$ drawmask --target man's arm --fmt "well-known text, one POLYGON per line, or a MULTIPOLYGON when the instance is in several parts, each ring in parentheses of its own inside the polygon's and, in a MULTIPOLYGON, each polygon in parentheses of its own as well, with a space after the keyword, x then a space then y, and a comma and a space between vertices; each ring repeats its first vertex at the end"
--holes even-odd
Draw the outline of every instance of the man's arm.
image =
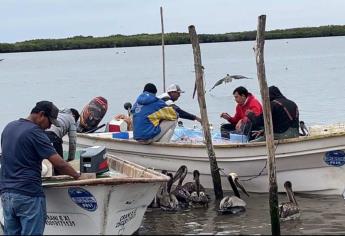
POLYGON ((53 154, 53 155, 48 158, 48 159, 57 170, 62 174, 68 175, 73 177, 75 180, 79 179, 80 175, 68 162, 64 161, 62 157, 61 156, 57 154, 53 154))
POLYGON ((178 114, 179 116, 179 118, 191 120, 197 120, 197 117, 194 115, 183 110, 178 106, 174 104, 172 106, 178 114))
POLYGON ((75 121, 74 123, 71 123, 68 133, 69 139, 69 148, 68 157, 68 161, 71 161, 75 159, 76 145, 77 134, 76 129, 77 129, 75 121))

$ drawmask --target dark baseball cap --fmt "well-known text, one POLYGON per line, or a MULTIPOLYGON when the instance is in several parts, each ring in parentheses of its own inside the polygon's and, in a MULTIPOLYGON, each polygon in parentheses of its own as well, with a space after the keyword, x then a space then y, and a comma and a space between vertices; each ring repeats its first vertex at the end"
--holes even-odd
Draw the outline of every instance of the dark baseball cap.
POLYGON ((60 124, 57 119, 59 111, 59 110, 52 102, 48 101, 39 101, 41 102, 37 102, 35 107, 32 109, 31 113, 39 113, 37 112, 43 111, 48 118, 50 122, 54 125, 58 127, 60 126, 60 124))

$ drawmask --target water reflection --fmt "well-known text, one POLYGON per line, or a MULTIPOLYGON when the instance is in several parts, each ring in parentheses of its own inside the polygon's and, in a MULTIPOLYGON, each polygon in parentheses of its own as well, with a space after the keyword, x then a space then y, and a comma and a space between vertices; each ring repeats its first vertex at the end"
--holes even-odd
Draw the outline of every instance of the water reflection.
MULTIPOLYGON (((268 201, 268 194, 251 194, 249 198, 244 197, 247 204, 247 211, 237 215, 221 215, 218 211, 219 201, 212 200, 207 209, 189 209, 180 211, 176 213, 164 212, 159 209, 148 209, 145 215, 143 223, 138 232, 139 235, 152 234, 216 234, 220 235, 227 234, 237 235, 242 234, 270 234, 271 230, 268 201)), ((281 222, 281 233, 289 235, 300 234, 345 234, 345 200, 340 196, 328 196, 316 195, 296 194, 296 198, 301 210, 301 217, 296 220, 281 222)), ((279 202, 286 201, 284 194, 279 194, 279 202)), ((214 198, 213 192, 208 193, 214 198)), ((223 193, 228 195, 228 192, 223 193)))

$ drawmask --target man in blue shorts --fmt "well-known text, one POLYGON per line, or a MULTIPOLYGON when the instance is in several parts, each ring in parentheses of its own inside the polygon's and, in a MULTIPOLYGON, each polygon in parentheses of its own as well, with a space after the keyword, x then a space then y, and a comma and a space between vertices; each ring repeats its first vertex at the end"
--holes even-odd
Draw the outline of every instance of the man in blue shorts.
POLYGON ((44 231, 46 216, 46 203, 42 185, 41 173, 42 169, 42 160, 48 159, 57 170, 62 174, 70 175, 75 179, 79 178, 80 174, 75 171, 71 165, 63 160, 56 152, 44 131, 52 125, 60 126, 57 121, 58 109, 52 102, 46 101, 39 101, 32 110, 30 115, 25 119, 21 119, 10 122, 4 129, 1 136, 1 145, 2 151, 0 177, 1 203, 2 203, 4 219, 4 235, 42 235, 44 231))

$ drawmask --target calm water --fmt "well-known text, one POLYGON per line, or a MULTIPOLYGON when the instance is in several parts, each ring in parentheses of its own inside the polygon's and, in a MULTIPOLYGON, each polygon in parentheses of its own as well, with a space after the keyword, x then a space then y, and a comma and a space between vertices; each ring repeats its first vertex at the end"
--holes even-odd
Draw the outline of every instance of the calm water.
MULTIPOLYGON (((217 234, 221 235, 238 234, 244 235, 251 234, 271 234, 271 230, 268 199, 268 194, 251 194, 249 198, 243 197, 247 204, 247 211, 238 215, 222 215, 217 212, 219 202, 212 201, 208 209, 195 209, 182 211, 175 213, 164 212, 159 209, 149 209, 145 215, 144 221, 138 233, 143 235, 148 234, 217 234)), ((291 235, 302 234, 345 234, 345 201, 339 196, 297 195, 296 199, 299 204, 301 211, 301 217, 297 220, 281 222, 281 234, 287 234, 291 235)), ((279 201, 287 201, 285 194, 279 194, 279 201)))
MULTIPOLYGON (((43 99, 53 100, 59 107, 74 107, 80 110, 95 96, 103 96, 108 99, 109 108, 104 121, 108 120, 115 114, 124 113, 123 104, 128 101, 133 102, 148 81, 155 83, 161 92, 163 87, 162 74, 161 46, 141 47, 83 50, 5 54, 0 54, 0 58, 6 59, 0 62, 0 92, 1 104, 0 131, 11 120, 27 115, 36 101, 43 99)), ((265 50, 265 61, 268 84, 279 86, 284 94, 299 105, 301 119, 308 124, 316 123, 345 122, 345 98, 344 93, 345 77, 345 37, 295 39, 266 41, 265 50)), ((219 86, 206 95, 208 113, 210 121, 217 127, 224 120, 218 117, 223 110, 233 114, 235 105, 232 96, 232 92, 235 87, 243 85, 260 98, 258 82, 256 78, 256 67, 255 56, 252 48, 256 42, 244 42, 201 44, 202 62, 205 68, 205 85, 207 92, 217 80, 228 74, 241 74, 256 79, 234 81, 229 84, 219 86)), ((191 45, 166 46, 166 84, 177 83, 187 92, 182 95, 178 102, 181 107, 191 112, 199 114, 199 108, 197 99, 192 100, 192 92, 195 80, 193 54, 191 45)))
MULTIPOLYGON (((27 115, 38 100, 53 100, 59 108, 72 107, 81 110, 94 96, 103 96, 108 99, 109 108, 103 122, 109 121, 115 114, 124 113, 123 103, 128 101, 133 102, 148 81, 155 83, 161 92, 163 85, 162 78, 161 47, 142 47, 84 50, 6 54, 0 54, 0 58, 6 59, 0 62, 0 96, 1 100, 0 133, 8 122, 27 115)), ((284 94, 299 105, 301 119, 308 124, 345 122, 345 98, 344 93, 345 77, 345 37, 295 39, 266 41, 265 50, 265 61, 268 84, 279 86, 284 94)), ((148 211, 139 234, 266 234, 270 232, 268 204, 268 195, 254 195, 247 199, 248 207, 247 212, 237 217, 217 215, 217 204, 212 202, 207 210, 185 211, 173 214, 156 210, 148 211)), ((207 91, 206 97, 209 118, 216 128, 223 121, 218 117, 223 110, 233 114, 235 105, 231 94, 235 87, 243 85, 260 98, 259 87, 256 77, 256 66, 253 48, 255 42, 243 42, 207 44, 201 44, 202 61, 205 71, 205 86, 208 91, 216 81, 228 74, 241 74, 256 79, 237 81, 216 87, 211 93, 207 91)), ((339 196, 315 196, 297 195, 302 211, 301 220, 281 224, 283 234, 345 234, 345 201, 339 196)), ((186 91, 177 102, 181 107, 193 113, 199 114, 199 107, 196 99, 192 100, 192 91, 195 79, 193 55, 191 45, 166 46, 166 84, 177 83, 186 91)), ((285 195, 280 195, 280 200, 285 200, 285 195)))

